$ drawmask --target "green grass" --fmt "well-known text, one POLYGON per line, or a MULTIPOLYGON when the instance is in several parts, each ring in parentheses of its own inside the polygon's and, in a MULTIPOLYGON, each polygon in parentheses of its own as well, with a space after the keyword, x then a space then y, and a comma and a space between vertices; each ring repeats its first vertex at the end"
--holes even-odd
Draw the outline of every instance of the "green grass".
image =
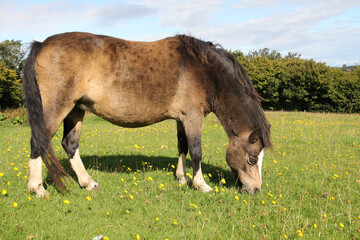
MULTIPOLYGON (((119 128, 89 114, 85 119, 81 139, 81 151, 83 161, 90 174, 102 186, 99 191, 89 192, 79 187, 61 146, 62 128, 52 141, 57 155, 72 178, 68 183, 68 192, 61 194, 54 188, 44 169, 45 186, 51 195, 49 199, 38 199, 27 190, 30 130, 28 126, 16 126, 3 122, 0 126, 0 192, 0 235, 0 239, 91 239, 96 236, 104 235, 111 239, 212 239, 292 239, 301 237, 305 239, 360 239, 360 115, 352 115, 266 112, 271 124, 274 147, 273 153, 268 151, 264 161, 262 193, 252 196, 239 193, 233 177, 225 161, 225 153, 228 140, 221 126, 212 114, 205 119, 202 138, 203 154, 203 170, 207 182, 215 191, 209 194, 202 193, 189 186, 179 186, 174 176, 177 160, 176 125, 174 121, 167 121, 144 128, 134 129, 119 128), (224 177, 226 184, 220 182, 224 177)), ((188 156, 187 170, 192 175, 191 162, 188 156)))

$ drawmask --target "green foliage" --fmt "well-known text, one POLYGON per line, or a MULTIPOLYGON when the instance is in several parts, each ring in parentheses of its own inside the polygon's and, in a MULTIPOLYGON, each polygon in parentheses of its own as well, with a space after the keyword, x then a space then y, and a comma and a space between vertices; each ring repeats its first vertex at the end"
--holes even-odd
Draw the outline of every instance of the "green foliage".
POLYGON ((22 102, 22 86, 17 74, 15 70, 7 68, 3 62, 0 62, 0 109, 2 109, 10 107, 19 107, 22 102))
POLYGON ((332 68, 323 63, 318 63, 311 59, 310 60, 300 59, 301 55, 297 53, 289 53, 283 58, 280 53, 266 48, 258 51, 251 51, 247 55, 239 51, 232 52, 240 63, 245 67, 255 87, 263 98, 263 108, 271 110, 308 111, 317 112, 343 112, 352 113, 360 111, 360 67, 348 68, 345 71, 340 68, 332 68))
POLYGON ((25 59, 26 51, 24 46, 21 41, 17 40, 6 40, 0 43, 0 61, 4 63, 7 68, 15 70, 18 76, 22 76, 22 70, 24 65, 25 59))

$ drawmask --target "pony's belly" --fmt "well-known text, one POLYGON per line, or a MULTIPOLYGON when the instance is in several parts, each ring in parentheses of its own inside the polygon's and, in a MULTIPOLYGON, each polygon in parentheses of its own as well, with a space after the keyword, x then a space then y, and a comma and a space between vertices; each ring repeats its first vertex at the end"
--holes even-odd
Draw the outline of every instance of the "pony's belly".
POLYGON ((101 106, 95 103, 88 104, 84 103, 81 103, 77 105, 85 111, 89 111, 102 118, 116 125, 123 127, 134 128, 147 126, 164 120, 173 118, 169 113, 167 109, 158 110, 154 110, 151 106, 145 107, 136 106, 132 107, 126 107, 118 105, 115 107, 111 107, 108 105, 107 107, 101 106))

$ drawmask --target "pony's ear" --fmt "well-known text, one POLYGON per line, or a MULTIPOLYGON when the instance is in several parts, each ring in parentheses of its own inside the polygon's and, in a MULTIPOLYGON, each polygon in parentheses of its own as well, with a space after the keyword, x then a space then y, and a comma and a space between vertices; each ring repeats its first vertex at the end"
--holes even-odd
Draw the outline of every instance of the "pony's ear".
POLYGON ((261 140, 262 136, 262 130, 261 128, 257 128, 253 130, 249 137, 249 141, 252 145, 253 144, 261 140))

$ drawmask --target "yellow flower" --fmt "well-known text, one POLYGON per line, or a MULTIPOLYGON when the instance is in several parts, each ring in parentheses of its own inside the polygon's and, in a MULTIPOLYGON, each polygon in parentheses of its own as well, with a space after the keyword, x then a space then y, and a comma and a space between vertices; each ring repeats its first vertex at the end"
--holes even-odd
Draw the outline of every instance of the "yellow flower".
POLYGON ((6 190, 2 190, 1 194, 2 193, 4 196, 5 194, 6 196, 7 192, 6 190))
POLYGON ((130 194, 129 196, 131 200, 132 198, 133 200, 134 196, 130 194))
POLYGON ((313 227, 316 228, 317 228, 317 224, 314 224, 313 227))
POLYGON ((65 205, 66 204, 70 204, 70 203, 68 200, 64 200, 65 205))
POLYGON ((198 211, 198 214, 201 215, 201 211, 198 211))
POLYGON ((324 216, 322 217, 327 218, 327 215, 325 214, 322 215, 324 216))
POLYGON ((91 201, 91 197, 89 196, 88 196, 85 198, 89 201, 91 201))
POLYGON ((235 200, 239 201, 239 197, 237 196, 235 196, 235 200))
POLYGON ((110 212, 106 212, 107 215, 110 215, 110 212))
POLYGON ((222 180, 221 178, 221 183, 225 184, 226 182, 224 178, 222 180))
POLYGON ((130 212, 129 210, 125 210, 125 211, 128 215, 130 212))
POLYGON ((159 218, 155 218, 156 221, 159 221, 159 218))
POLYGON ((248 203, 247 200, 244 200, 244 203, 247 204, 248 203))
POLYGON ((139 234, 136 234, 136 240, 140 240, 141 239, 139 234))
POLYGON ((29 195, 27 198, 30 202, 32 199, 29 195))
POLYGON ((0 172, 0 177, 4 176, 4 173, 0 172))
POLYGON ((273 202, 271 203, 275 205, 276 203, 276 201, 271 201, 273 202))
POLYGON ((123 178, 119 179, 123 182, 125 181, 123 178))
POLYGON ((15 208, 19 206, 18 205, 15 201, 13 204, 14 209, 15 208))
POLYGON ((104 235, 103 240, 109 240, 109 239, 106 235, 105 237, 104 235))
POLYGON ((263 199, 262 202, 263 206, 265 203, 265 201, 263 199))
POLYGON ((194 207, 196 210, 198 207, 196 205, 191 203, 190 206, 194 207))
POLYGON ((344 224, 342 223, 339 224, 341 228, 344 228, 344 224))
POLYGON ((285 235, 283 235, 286 240, 288 238, 288 236, 284 234, 285 235))

